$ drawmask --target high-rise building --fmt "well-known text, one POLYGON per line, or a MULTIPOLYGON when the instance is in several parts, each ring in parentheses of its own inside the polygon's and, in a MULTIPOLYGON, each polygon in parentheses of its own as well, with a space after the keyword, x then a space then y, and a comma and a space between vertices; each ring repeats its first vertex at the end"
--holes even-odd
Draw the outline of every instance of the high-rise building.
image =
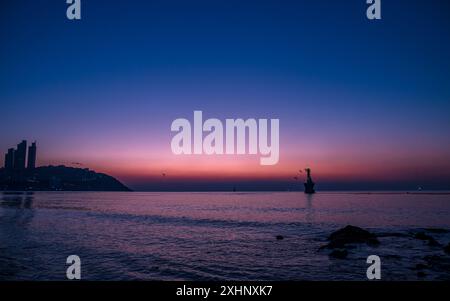
POLYGON ((29 146, 28 151, 28 155, 27 168, 30 169, 34 169, 36 166, 36 142, 33 142, 31 146, 29 146))
POLYGON ((14 155, 15 151, 14 148, 10 148, 6 154, 5 153, 5 157, 4 168, 8 170, 12 170, 14 167, 14 155))
POLYGON ((26 156, 27 146, 27 142, 28 141, 24 140, 22 142, 17 145, 17 149, 14 153, 14 169, 18 170, 22 170, 25 169, 26 156))

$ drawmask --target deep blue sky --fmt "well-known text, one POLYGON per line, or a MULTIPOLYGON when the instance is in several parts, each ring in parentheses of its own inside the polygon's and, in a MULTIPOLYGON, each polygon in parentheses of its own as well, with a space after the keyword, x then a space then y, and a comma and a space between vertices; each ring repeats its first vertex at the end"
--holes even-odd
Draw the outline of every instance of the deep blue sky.
MULTIPOLYGON (((0 97, 2 110, 0 146, 3 151, 23 138, 39 140, 41 164, 76 162, 116 175, 132 186, 143 188, 170 160, 170 122, 177 117, 190 117, 194 109, 201 109, 212 117, 251 117, 280 118, 282 129, 282 161, 274 173, 280 178, 292 163, 312 166, 324 180, 333 183, 360 178, 366 182, 386 182, 380 177, 382 169, 394 175, 389 180, 411 187, 425 183, 434 188, 450 188, 450 83, 450 3, 444 0, 420 1, 382 0, 382 21, 367 21, 365 0, 275 1, 262 0, 156 1, 82 0, 82 21, 68 21, 65 16, 66 4, 64 0, 38 1, 2 0, 0 13, 0 97), (348 166, 351 172, 333 172, 348 166), (143 170, 133 160, 143 162, 143 170), (152 170, 153 162, 160 163, 152 170), (134 177, 132 167, 138 171, 134 177)), ((176 168, 168 163, 166 167, 176 173, 176 168)))

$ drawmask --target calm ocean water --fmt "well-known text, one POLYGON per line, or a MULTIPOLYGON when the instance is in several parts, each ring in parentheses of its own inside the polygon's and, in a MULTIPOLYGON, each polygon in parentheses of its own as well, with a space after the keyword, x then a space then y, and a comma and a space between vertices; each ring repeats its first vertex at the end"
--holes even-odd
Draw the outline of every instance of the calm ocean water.
MULTIPOLYGON (((82 279, 89 280, 352 280, 366 280, 366 257, 372 253, 382 258, 382 277, 386 280, 419 280, 415 265, 421 263, 429 264, 430 260, 440 261, 431 269, 426 271, 419 279, 450 279, 450 271, 447 267, 448 257, 441 247, 432 247, 420 240, 396 234, 408 234, 428 227, 450 229, 450 194, 429 194, 324 192, 309 196, 299 192, 223 193, 59 192, 0 193, 0 280, 64 280, 67 266, 66 257, 73 254, 80 256, 82 264, 82 279), (351 250, 347 259, 329 258, 328 251, 318 251, 330 233, 348 224, 364 227, 377 233, 397 233, 380 239, 381 243, 378 247, 358 246, 351 250), (283 240, 276 240, 277 235, 285 236, 283 240)), ((449 232, 435 231, 432 236, 443 245, 450 242, 449 232)))

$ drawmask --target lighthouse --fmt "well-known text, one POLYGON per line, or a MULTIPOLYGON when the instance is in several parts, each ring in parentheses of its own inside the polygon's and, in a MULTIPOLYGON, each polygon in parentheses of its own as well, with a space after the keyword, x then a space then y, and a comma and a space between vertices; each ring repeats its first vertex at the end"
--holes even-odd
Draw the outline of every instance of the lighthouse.
POLYGON ((311 194, 315 193, 314 187, 315 183, 313 181, 311 177, 311 170, 310 168, 306 168, 305 170, 307 174, 307 178, 304 184, 304 188, 305 188, 304 192, 307 194, 311 194))

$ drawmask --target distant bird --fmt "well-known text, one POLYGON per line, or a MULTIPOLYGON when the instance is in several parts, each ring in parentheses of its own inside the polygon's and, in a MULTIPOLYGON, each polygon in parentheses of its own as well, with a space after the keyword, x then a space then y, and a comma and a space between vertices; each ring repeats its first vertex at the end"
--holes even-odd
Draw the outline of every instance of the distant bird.
POLYGON ((292 178, 296 179, 294 180, 298 180, 298 177, 296 176, 292 178))
POLYGON ((162 176, 165 177, 166 175, 166 173, 162 173, 162 176))

